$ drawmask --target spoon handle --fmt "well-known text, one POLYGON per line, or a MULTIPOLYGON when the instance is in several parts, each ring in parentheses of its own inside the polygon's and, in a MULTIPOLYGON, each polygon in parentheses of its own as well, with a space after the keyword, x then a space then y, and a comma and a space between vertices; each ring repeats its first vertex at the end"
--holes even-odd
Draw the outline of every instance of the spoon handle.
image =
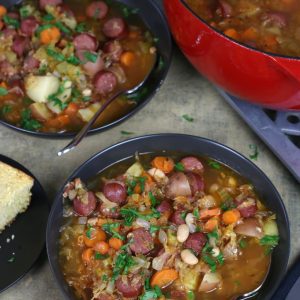
POLYGON ((62 156, 62 155, 67 153, 75 148, 81 141, 86 135, 90 128, 95 122, 104 110, 118 97, 124 93, 124 91, 119 91, 106 100, 102 106, 98 109, 94 115, 89 121, 89 122, 85 124, 82 128, 77 134, 71 141, 71 142, 57 153, 58 156, 62 156))

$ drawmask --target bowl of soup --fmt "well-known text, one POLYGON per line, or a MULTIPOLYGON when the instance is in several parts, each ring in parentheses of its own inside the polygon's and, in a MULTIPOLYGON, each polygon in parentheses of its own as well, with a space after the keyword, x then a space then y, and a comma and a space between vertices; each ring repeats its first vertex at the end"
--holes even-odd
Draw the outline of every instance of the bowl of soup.
POLYGON ((158 6, 151 1, 111 1, 30 0, 18 2, 18 5, 12 6, 17 1, 4 1, 0 7, 0 123, 23 132, 44 136, 61 137, 72 136, 82 128, 105 102, 110 97, 137 85, 145 79, 152 69, 154 73, 144 86, 140 87, 135 94, 128 96, 119 96, 103 113, 89 132, 99 132, 118 124, 134 114, 148 102, 163 83, 170 64, 172 44, 166 20, 158 6))
POLYGON ((180 48, 195 68, 215 84, 231 94, 255 104, 277 109, 300 110, 300 85, 299 80, 300 76, 299 67, 300 63, 299 32, 299 18, 300 6, 298 0, 282 1, 218 0, 207 1, 203 0, 164 0, 165 10, 173 36, 180 48))
POLYGON ((140 137, 119 143, 98 153, 77 169, 62 186, 52 206, 47 229, 47 250, 52 271, 64 295, 68 299, 175 299, 231 299, 255 290, 262 285, 255 294, 259 299, 270 300, 285 272, 289 255, 290 239, 288 218, 281 198, 269 179, 250 161, 230 148, 212 141, 198 137, 178 134, 159 134, 140 137))

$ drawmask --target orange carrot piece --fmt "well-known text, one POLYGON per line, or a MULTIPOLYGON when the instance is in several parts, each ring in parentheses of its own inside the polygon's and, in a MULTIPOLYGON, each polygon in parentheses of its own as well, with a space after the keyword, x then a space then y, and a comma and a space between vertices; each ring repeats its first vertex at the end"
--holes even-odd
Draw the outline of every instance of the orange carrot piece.
POLYGON ((88 248, 84 250, 82 254, 82 260, 87 263, 91 262, 92 256, 93 256, 93 252, 94 252, 92 248, 88 248))
POLYGON ((218 216, 221 214, 221 209, 219 208, 214 208, 212 209, 203 209, 199 211, 199 217, 201 220, 204 219, 213 217, 218 216))
POLYGON ((101 241, 97 242, 94 246, 93 249, 101 254, 103 254, 103 255, 108 253, 109 249, 109 244, 107 242, 103 241, 101 241))
POLYGON ((157 271, 152 277, 150 282, 152 287, 157 286, 161 288, 165 287, 169 285, 175 280, 178 278, 178 272, 174 269, 164 269, 160 271, 157 271))
POLYGON ((101 229, 91 229, 87 231, 90 231, 88 235, 87 232, 84 235, 84 242, 87 247, 94 247, 94 245, 98 242, 107 240, 106 239, 106 233, 101 229))
POLYGON ((53 26, 55 27, 48 28, 43 30, 40 34, 40 40, 42 44, 47 44, 54 43, 58 42, 61 36, 60 30, 57 27, 53 26))
POLYGON ((134 63, 135 59, 135 54, 131 51, 128 51, 124 52, 121 56, 120 61, 124 66, 129 67, 134 63))
POLYGON ((58 121, 61 127, 63 127, 69 124, 70 123, 70 119, 68 115, 64 114, 62 115, 61 115, 57 117, 57 121, 58 121))
POLYGON ((239 39, 239 35, 237 31, 233 28, 228 28, 230 29, 226 29, 224 32, 225 35, 233 39, 237 40, 239 39))
POLYGON ((266 36, 265 36, 263 41, 264 45, 269 49, 267 50, 271 50, 276 48, 278 44, 278 42, 276 38, 276 36, 272 35, 268 35, 266 36))
POLYGON ((229 210, 223 213, 222 218, 223 223, 227 225, 233 224, 237 222, 240 218, 241 217, 240 212, 236 209, 231 209, 233 210, 229 210))
POLYGON ((123 245, 123 241, 120 239, 113 237, 109 239, 109 246, 114 249, 117 250, 119 250, 123 245))
POLYGON ((138 39, 136 38, 140 37, 140 32, 136 30, 132 30, 128 33, 130 34, 128 35, 130 39, 138 39))
POLYGON ((205 232, 211 232, 213 231, 218 227, 219 221, 216 217, 210 219, 204 224, 204 228, 203 228, 205 232))
POLYGON ((256 40, 258 36, 257 31, 254 27, 249 27, 249 28, 245 30, 242 34, 242 36, 244 40, 248 40, 252 41, 256 40))
POLYGON ((165 173, 169 173, 173 171, 174 167, 174 161, 170 158, 168 157, 158 156, 153 159, 152 164, 153 167, 158 169, 164 172, 165 173))
POLYGON ((7 12, 7 9, 2 5, 0 5, 0 18, 4 16, 7 12))
POLYGON ((68 115, 74 115, 78 112, 79 108, 78 105, 72 102, 71 102, 65 110, 64 112, 68 115))

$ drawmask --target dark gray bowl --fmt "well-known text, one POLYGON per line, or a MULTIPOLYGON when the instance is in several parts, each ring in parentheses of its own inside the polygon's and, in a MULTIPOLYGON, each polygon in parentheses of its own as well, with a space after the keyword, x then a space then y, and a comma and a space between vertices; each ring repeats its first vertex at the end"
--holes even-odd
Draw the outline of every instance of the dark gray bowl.
POLYGON ((59 230, 62 223, 62 196, 63 188, 67 182, 78 176, 86 181, 109 166, 117 162, 131 157, 137 152, 142 153, 161 152, 162 150, 171 151, 208 156, 221 162, 227 165, 246 178, 253 184, 256 190, 267 206, 276 213, 279 227, 280 242, 273 252, 272 262, 268 278, 259 293, 257 299, 266 300, 271 299, 272 295, 278 286, 286 271, 290 249, 290 236, 289 223, 287 213, 281 198, 276 189, 271 182, 259 168, 245 157, 233 150, 219 143, 206 139, 194 136, 179 134, 159 134, 153 135, 138 137, 114 145, 100 152, 92 157, 76 170, 67 180, 62 187, 57 196, 53 205, 49 218, 46 238, 48 255, 51 268, 60 288, 67 299, 75 299, 71 290, 66 283, 58 263, 58 250, 59 230))
MULTIPOLYGON (((90 129, 88 134, 98 133, 109 129, 123 122, 135 114, 149 102, 164 82, 169 69, 172 58, 172 41, 167 22, 163 13, 159 5, 156 1, 148 0, 114 0, 117 2, 123 3, 133 8, 137 8, 139 16, 147 27, 152 32, 153 36, 157 39, 156 46, 161 57, 161 62, 155 70, 155 76, 151 76, 151 81, 147 81, 146 85, 147 89, 143 94, 133 109, 132 109, 124 115, 114 121, 99 127, 90 129)), ((1 120, 0 123, 4 125, 20 132, 40 137, 59 138, 66 138, 75 136, 77 132, 53 133, 46 133, 30 131, 13 125, 1 120)), ((1 1, 1 5, 8 7, 21 3, 23 0, 6 0, 1 1)))

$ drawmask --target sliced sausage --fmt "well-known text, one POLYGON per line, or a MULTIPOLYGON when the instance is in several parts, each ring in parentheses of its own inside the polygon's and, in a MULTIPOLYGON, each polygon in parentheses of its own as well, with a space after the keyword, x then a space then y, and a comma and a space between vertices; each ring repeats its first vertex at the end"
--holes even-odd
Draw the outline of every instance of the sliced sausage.
POLYGON ((153 239, 151 235, 148 231, 143 228, 139 228, 134 230, 129 234, 132 235, 132 241, 130 244, 130 249, 136 254, 146 254, 151 251, 154 247, 153 239))
POLYGON ((9 28, 5 28, 5 29, 1 31, 4 38, 9 38, 9 37, 13 38, 17 35, 17 31, 15 29, 9 28))
POLYGON ((101 203, 99 207, 99 212, 104 216, 109 218, 116 219, 120 218, 120 209, 117 207, 112 208, 108 208, 105 204, 101 203))
POLYGON ((29 39, 21 36, 17 36, 14 40, 13 42, 12 49, 19 57, 22 57, 25 52, 28 48, 29 44, 29 39))
POLYGON ((108 70, 109 71, 115 75, 117 79, 118 83, 122 84, 126 82, 127 78, 126 79, 126 75, 123 68, 119 64, 115 63, 117 64, 113 64, 108 70))
POLYGON ((165 200, 163 200, 157 207, 156 209, 161 213, 170 212, 171 214, 172 210, 172 207, 169 201, 165 200))
POLYGON ((125 23, 123 19, 122 18, 114 17, 116 18, 112 18, 105 22, 102 29, 104 34, 106 37, 115 39, 116 38, 120 38, 124 37, 127 31, 127 28, 125 23))
POLYGON ((18 70, 12 64, 7 61, 1 61, 0 64, 0 77, 1 81, 6 81, 7 78, 11 78, 10 79, 15 76, 18 72, 18 70))
POLYGON ((207 239, 204 233, 200 232, 196 232, 189 235, 188 239, 184 242, 184 247, 190 249, 197 255, 199 255, 207 241, 207 239))
POLYGON ((86 33, 83 33, 78 35, 74 38, 73 43, 77 51, 78 50, 83 50, 92 51, 96 51, 98 44, 96 37, 90 34, 86 33))
POLYGON ((175 172, 169 179, 169 181, 166 187, 166 196, 171 199, 172 199, 178 196, 191 196, 192 194, 191 188, 187 177, 184 173, 180 172, 175 172))
POLYGON ((179 209, 180 210, 176 210, 171 216, 170 221, 175 224, 178 225, 186 224, 185 223, 185 221, 184 216, 186 212, 185 210, 179 209))
POLYGON ((203 177, 198 174, 192 173, 188 173, 186 174, 189 182, 192 193, 193 196, 200 192, 202 192, 204 189, 204 182, 203 177))
POLYGON ((181 162, 183 164, 185 172, 186 171, 194 172, 197 173, 202 173, 204 168, 203 165, 198 158, 190 156, 182 159, 181 162))
POLYGON ((96 1, 89 4, 86 9, 86 15, 91 18, 100 19, 101 19, 105 18, 108 12, 108 7, 106 3, 102 1, 96 1))
POLYGON ((242 217, 246 218, 253 217, 255 214, 257 210, 257 205, 255 199, 251 198, 247 198, 246 200, 240 203, 237 207, 242 217))
POLYGON ((126 204, 127 194, 124 184, 117 182, 109 182, 105 184, 103 188, 103 192, 105 196, 107 199, 120 205, 126 204))
POLYGON ((63 3, 63 0, 39 0, 39 2, 40 8, 44 9, 47 5, 51 6, 55 6, 60 5, 63 3))
POLYGON ((103 48, 104 51, 112 61, 117 62, 119 61, 122 54, 123 50, 121 43, 117 40, 113 40, 106 43, 103 48))
POLYGON ((119 292, 126 298, 135 298, 139 296, 142 292, 143 288, 143 281, 141 276, 139 275, 131 275, 133 276, 127 275, 121 275, 116 281, 116 287, 119 292))
POLYGON ((31 55, 29 55, 25 58, 23 68, 25 71, 26 72, 30 72, 35 69, 39 68, 40 62, 40 61, 35 58, 31 55))
POLYGON ((38 21, 35 19, 36 18, 32 16, 27 18, 23 20, 22 20, 21 24, 21 28, 20 28, 22 33, 27 36, 32 36, 37 28, 39 24, 38 25, 38 21))
POLYGON ((222 16, 224 18, 230 18, 232 16, 233 10, 232 6, 227 2, 229 1, 223 0, 219 0, 219 6, 217 10, 217 14, 222 16))
POLYGON ((100 94, 103 95, 104 95, 108 94, 114 90, 117 85, 117 79, 115 75, 111 72, 107 71, 101 71, 95 75, 94 81, 95 91, 100 94))
POLYGON ((10 18, 18 20, 20 16, 18 12, 11 12, 7 13, 7 17, 8 15, 10 18))
POLYGON ((96 206, 96 198, 93 192, 87 192, 88 196, 84 198, 86 199, 81 199, 77 197, 73 200, 73 208, 76 213, 81 216, 87 216, 89 215, 95 210, 96 206))
POLYGON ((262 20, 263 20, 265 25, 269 25, 270 24, 276 26, 280 28, 286 27, 288 23, 287 15, 281 12, 267 12, 262 16, 262 20))
POLYGON ((89 52, 95 55, 97 55, 97 59, 95 62, 89 61, 86 59, 85 54, 86 50, 79 50, 76 52, 76 56, 83 62, 83 67, 86 72, 89 76, 93 78, 98 72, 104 69, 104 61, 100 55, 95 52, 89 52))

